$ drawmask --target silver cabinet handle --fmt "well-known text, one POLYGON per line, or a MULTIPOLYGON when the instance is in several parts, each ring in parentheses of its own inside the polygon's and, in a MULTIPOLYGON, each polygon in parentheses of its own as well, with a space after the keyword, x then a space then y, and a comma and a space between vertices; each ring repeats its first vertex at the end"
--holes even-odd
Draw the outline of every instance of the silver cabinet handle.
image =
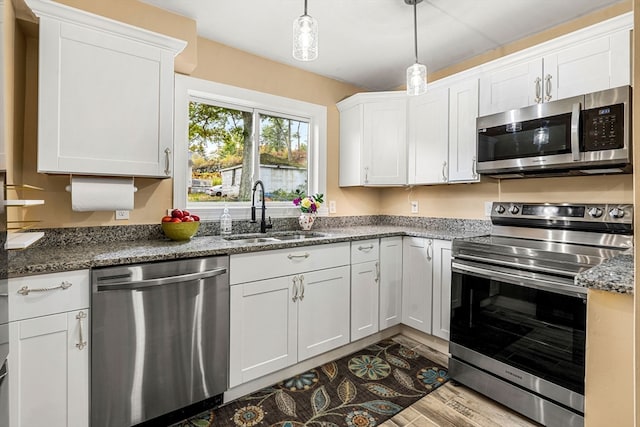
POLYGON ((429 240, 427 250, 427 254, 426 254, 428 262, 432 260, 432 245, 433 241, 431 240, 429 240))
POLYGON ((306 253, 302 254, 288 254, 287 257, 290 260, 298 258, 303 258, 305 259, 309 257, 310 255, 309 253, 306 253))
POLYGON ((478 178, 477 169, 477 157, 475 156, 473 156, 472 161, 472 173, 473 179, 477 179, 478 178))
POLYGON ((304 277, 303 275, 299 275, 300 290, 301 290, 299 298, 301 302, 304 298, 304 294, 305 290, 304 285, 304 277))
POLYGON ((293 294, 292 301, 295 302, 298 298, 298 286, 297 281, 298 283, 298 278, 299 277, 295 276, 292 278, 293 286, 293 294))
POLYGON ((368 172, 369 168, 367 167, 364 168, 365 174, 365 178, 364 182, 367 183, 368 183, 368 172))
POLYGON ((534 80, 535 86, 535 95, 534 102, 539 103, 543 102, 542 101, 541 92, 541 79, 542 78, 538 77, 534 80))
POLYGON ((552 88, 551 86, 551 82, 552 76, 548 73, 545 77, 545 91, 546 93, 545 98, 545 102, 549 102, 552 98, 551 93, 552 88))
POLYGON ((17 291, 18 294, 25 296, 29 295, 30 292, 47 292, 56 290, 60 289, 61 290, 65 290, 71 287, 72 283, 64 281, 59 285, 54 287, 44 288, 35 288, 30 290, 28 286, 24 286, 17 291))
POLYGON ((376 271, 376 275, 374 280, 377 284, 379 282, 380 278, 380 271, 379 262, 377 262, 375 263, 376 271))
POLYGON ((443 182, 447 182, 448 180, 448 178, 446 172, 447 163, 445 160, 443 163, 442 170, 442 174, 443 182))
POLYGON ((87 318, 87 314, 85 312, 81 311, 76 316, 77 321, 78 319, 79 331, 79 341, 76 345, 76 346, 79 350, 83 350, 87 344, 88 343, 84 340, 83 327, 82 320, 86 318, 87 318))
POLYGON ((165 169, 164 171, 165 175, 169 176, 171 175, 170 164, 170 159, 171 149, 169 148, 165 148, 164 152, 165 154, 165 169))
POLYGON ((374 245, 372 244, 365 246, 358 246, 358 250, 363 251, 368 251, 373 249, 374 247, 374 245))

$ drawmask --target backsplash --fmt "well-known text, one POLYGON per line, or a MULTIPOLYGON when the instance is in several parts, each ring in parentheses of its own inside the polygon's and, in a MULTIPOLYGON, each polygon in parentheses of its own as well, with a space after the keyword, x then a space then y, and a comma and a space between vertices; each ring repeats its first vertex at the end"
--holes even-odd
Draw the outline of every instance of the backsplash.
MULTIPOLYGON (((98 243, 144 240, 157 240, 166 239, 159 224, 148 224, 146 225, 128 225, 58 228, 31 230, 45 232, 45 236, 31 247, 59 247, 69 245, 84 245, 98 243)), ((450 218, 434 218, 379 215, 369 215, 365 216, 317 217, 314 225, 314 230, 363 226, 372 225, 388 225, 414 227, 443 230, 460 230, 486 233, 490 231, 490 221, 450 218)), ((270 231, 287 231, 299 229, 297 218, 272 218, 273 227, 270 231)), ((238 220, 233 222, 232 234, 255 233, 259 232, 259 225, 252 223, 248 220, 238 220)), ((220 228, 219 221, 202 221, 196 236, 211 236, 220 234, 220 228)))

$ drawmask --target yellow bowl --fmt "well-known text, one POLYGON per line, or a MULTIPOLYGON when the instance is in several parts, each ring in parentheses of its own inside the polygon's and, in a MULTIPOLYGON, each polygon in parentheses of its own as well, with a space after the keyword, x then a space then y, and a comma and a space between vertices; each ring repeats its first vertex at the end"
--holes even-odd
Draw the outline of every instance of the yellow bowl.
POLYGON ((173 240, 180 241, 189 240, 197 231, 199 227, 200 222, 196 221, 191 222, 180 222, 182 223, 164 222, 162 223, 162 227, 164 234, 168 237, 173 240))

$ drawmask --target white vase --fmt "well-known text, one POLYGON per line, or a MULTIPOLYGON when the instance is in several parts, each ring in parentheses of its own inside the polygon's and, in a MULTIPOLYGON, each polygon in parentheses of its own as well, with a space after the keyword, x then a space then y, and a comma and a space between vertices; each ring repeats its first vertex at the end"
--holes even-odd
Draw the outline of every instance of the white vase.
POLYGON ((301 229, 307 231, 311 230, 313 223, 314 223, 315 215, 311 213, 307 213, 303 212, 298 218, 301 229))

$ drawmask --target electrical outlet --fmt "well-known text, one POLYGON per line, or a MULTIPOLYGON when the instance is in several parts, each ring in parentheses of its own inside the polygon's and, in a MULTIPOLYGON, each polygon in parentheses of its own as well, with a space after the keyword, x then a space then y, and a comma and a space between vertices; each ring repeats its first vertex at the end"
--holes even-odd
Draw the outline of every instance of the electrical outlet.
POLYGON ((410 202, 411 206, 411 213, 418 213, 419 211, 418 201, 414 201, 416 200, 410 202))
POLYGON ((492 212, 491 210, 492 208, 492 202, 490 201, 485 201, 484 204, 484 213, 486 217, 490 217, 492 212))
POLYGON ((115 213, 115 219, 118 220, 128 220, 129 218, 129 211, 127 210, 116 210, 115 213))
POLYGON ((336 201, 332 200, 330 201, 329 202, 329 213, 336 213, 336 201))

